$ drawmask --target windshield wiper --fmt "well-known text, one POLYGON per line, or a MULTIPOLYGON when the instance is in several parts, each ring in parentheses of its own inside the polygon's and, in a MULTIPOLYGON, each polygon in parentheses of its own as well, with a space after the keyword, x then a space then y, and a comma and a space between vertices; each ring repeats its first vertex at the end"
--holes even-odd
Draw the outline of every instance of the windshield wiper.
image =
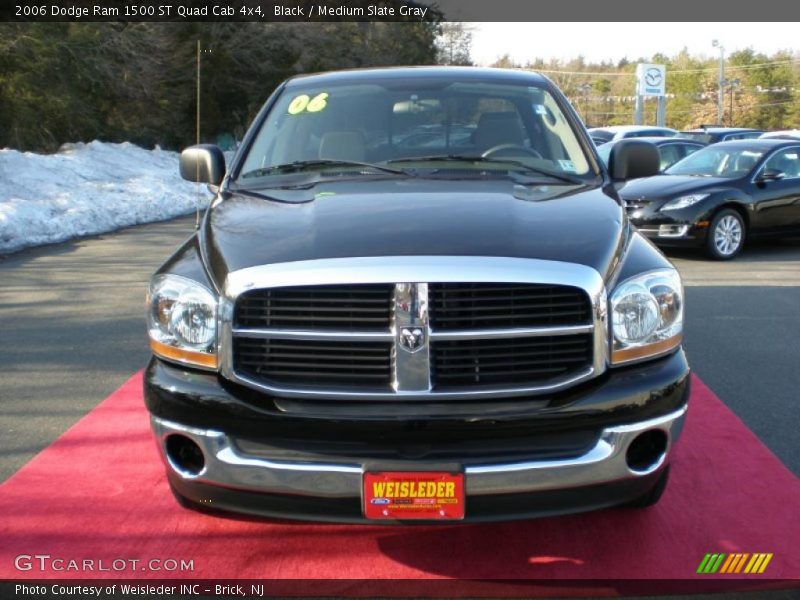
POLYGON ((521 161, 513 159, 496 158, 470 155, 434 155, 432 156, 412 157, 390 160, 386 162, 389 164, 419 162, 471 162, 501 164, 513 165, 515 170, 530 173, 535 173, 563 181, 568 183, 579 184, 584 184, 585 182, 578 178, 529 165, 521 161))
POLYGON ((410 176, 408 173, 402 170, 369 163, 345 160, 323 159, 314 159, 312 160, 294 161, 294 162, 255 169, 247 172, 239 176, 242 178, 261 177, 259 176, 304 172, 310 170, 329 167, 352 167, 367 168, 396 175, 410 176))

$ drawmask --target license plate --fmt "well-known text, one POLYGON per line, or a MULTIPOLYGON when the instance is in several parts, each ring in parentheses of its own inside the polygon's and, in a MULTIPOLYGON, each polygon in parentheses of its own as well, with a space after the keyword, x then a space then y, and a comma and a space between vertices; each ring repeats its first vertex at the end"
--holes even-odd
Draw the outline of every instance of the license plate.
POLYGON ((464 478, 463 473, 431 472, 369 472, 364 474, 363 483, 364 516, 369 519, 456 520, 463 519, 465 512, 464 478))

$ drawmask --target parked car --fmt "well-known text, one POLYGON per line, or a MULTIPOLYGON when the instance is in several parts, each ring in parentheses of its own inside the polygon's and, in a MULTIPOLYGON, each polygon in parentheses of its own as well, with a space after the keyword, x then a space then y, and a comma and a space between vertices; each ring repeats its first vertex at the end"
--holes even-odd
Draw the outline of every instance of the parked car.
POLYGON ((729 141, 745 139, 755 139, 762 135, 763 130, 743 128, 721 127, 715 127, 703 126, 705 127, 679 132, 678 137, 690 139, 700 142, 707 145, 724 141, 729 141))
POLYGON ((655 504, 666 486, 671 453, 684 421, 689 390, 689 369, 682 347, 683 295, 679 273, 627 220, 612 181, 657 173, 659 156, 652 145, 634 140, 619 144, 606 171, 576 113, 550 79, 522 71, 429 67, 352 71, 296 77, 279 86, 256 118, 227 172, 222 153, 212 145, 191 146, 180 155, 182 177, 219 186, 198 230, 154 275, 149 288, 148 331, 153 354, 144 378, 145 399, 171 487, 183 505, 314 520, 347 521, 495 520, 580 511, 621 504, 640 507, 655 504), (451 138, 446 127, 459 114, 459 134, 451 138), (408 141, 424 124, 433 135, 408 141))
POLYGON ((631 125, 629 126, 614 126, 600 127, 588 129, 589 134, 593 142, 597 145, 621 139, 644 137, 672 137, 678 134, 678 131, 670 128, 651 126, 641 126, 631 125))
POLYGON ((778 138, 800 140, 800 129, 795 129, 791 130, 787 130, 767 132, 763 133, 759 138, 778 138))
MULTIPOLYGON (((643 137, 638 139, 654 144, 658 148, 660 156, 660 171, 663 171, 677 162, 696 151, 706 146, 704 144, 690 140, 686 140, 672 137, 643 137)), ((613 141, 602 144, 597 147, 597 153, 604 165, 608 166, 611 151, 618 141, 613 141)))
POLYGON ((710 256, 717 259, 730 259, 739 254, 747 238, 800 234, 800 141, 778 138, 724 142, 709 146, 691 155, 667 169, 664 175, 629 182, 620 191, 629 217, 639 230, 659 245, 704 247, 710 256))

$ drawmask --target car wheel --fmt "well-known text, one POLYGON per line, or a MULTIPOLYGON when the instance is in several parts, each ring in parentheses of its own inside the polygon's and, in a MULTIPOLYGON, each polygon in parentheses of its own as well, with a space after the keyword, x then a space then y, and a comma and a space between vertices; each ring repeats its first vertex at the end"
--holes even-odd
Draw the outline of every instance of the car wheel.
POLYGON ((729 260, 738 255, 744 245, 745 237, 745 224, 740 214, 732 209, 724 209, 717 213, 714 217, 709 228, 707 240, 707 252, 713 258, 720 260, 729 260))
POLYGON ((654 486, 645 494, 620 506, 624 508, 635 508, 640 509, 649 507, 658 503, 664 492, 668 482, 670 468, 668 464, 654 486))

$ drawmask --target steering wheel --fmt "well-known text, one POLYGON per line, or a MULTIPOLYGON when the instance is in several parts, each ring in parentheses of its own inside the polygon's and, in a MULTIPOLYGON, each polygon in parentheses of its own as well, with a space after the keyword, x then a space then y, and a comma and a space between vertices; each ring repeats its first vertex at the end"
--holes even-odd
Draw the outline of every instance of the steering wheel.
POLYGON ((521 151, 522 153, 539 159, 543 159, 543 156, 536 150, 512 143, 507 143, 494 146, 484 151, 481 155, 482 158, 489 158, 498 153, 507 150, 521 151))

